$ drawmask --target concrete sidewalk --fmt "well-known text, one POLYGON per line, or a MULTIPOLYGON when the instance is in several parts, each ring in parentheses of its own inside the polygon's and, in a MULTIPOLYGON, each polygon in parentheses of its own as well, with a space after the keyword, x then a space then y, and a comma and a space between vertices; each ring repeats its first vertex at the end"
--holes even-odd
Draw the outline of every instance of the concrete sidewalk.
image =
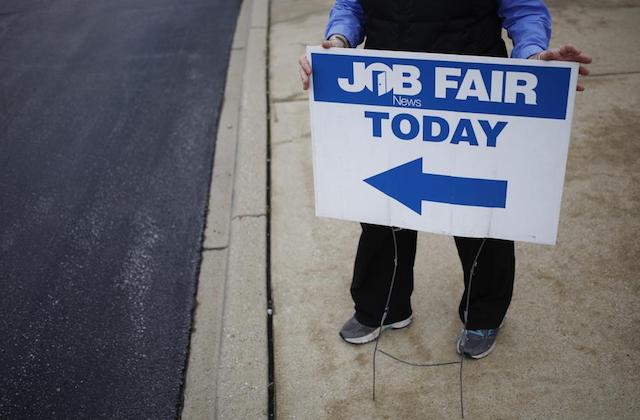
MULTIPOLYGON (((640 1, 602 0, 575 1, 548 1, 554 20, 553 46, 571 40, 594 57, 593 76, 584 81, 588 90, 578 97, 566 178, 557 246, 517 244, 517 278, 512 306, 494 354, 484 360, 464 362, 464 399, 467 418, 638 418, 640 395, 639 281, 636 262, 640 257, 640 141, 636 138, 640 127, 640 25, 640 1)), ((348 289, 360 227, 355 223, 315 218, 307 95, 301 91, 295 62, 306 46, 320 43, 331 0, 272 0, 270 33, 271 201, 271 270, 275 308, 274 322, 277 413, 280 419, 456 418, 460 417, 458 365, 416 369, 378 355, 378 399, 371 401, 372 345, 354 346, 343 343, 336 332, 353 311, 348 289)), ((383 335, 380 348, 417 363, 458 360, 453 343, 460 326, 456 310, 462 287, 462 273, 452 238, 420 233, 416 268, 416 288, 413 298, 415 322, 407 329, 383 335)))

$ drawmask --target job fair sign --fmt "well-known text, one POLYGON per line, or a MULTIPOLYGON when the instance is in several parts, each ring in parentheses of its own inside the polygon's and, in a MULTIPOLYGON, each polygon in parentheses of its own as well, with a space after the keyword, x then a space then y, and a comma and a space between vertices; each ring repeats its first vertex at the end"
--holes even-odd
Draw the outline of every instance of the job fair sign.
POLYGON ((451 55, 310 47, 307 51, 313 69, 310 99, 316 205, 316 215, 467 237, 486 237, 552 244, 556 239, 579 65, 567 63, 451 55))

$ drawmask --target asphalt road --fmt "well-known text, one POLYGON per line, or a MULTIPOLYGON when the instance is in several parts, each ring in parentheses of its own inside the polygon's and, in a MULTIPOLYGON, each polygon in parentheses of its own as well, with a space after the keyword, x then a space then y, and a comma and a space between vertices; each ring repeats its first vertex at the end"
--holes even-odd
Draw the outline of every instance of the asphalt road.
POLYGON ((0 418, 21 419, 94 418, 170 419, 179 413, 218 114, 222 96, 228 56, 240 0, 3 0, 0 4, 0 418))

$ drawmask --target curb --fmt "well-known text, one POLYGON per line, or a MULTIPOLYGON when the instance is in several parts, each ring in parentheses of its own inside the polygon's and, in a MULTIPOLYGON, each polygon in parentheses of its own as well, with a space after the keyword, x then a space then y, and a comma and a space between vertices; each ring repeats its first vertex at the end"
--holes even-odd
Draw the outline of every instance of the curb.
POLYGON ((266 279, 267 265, 267 135, 266 62, 269 0, 244 0, 241 6, 229 60, 223 104, 219 121, 207 218, 185 384, 182 419, 225 418, 266 418, 268 414, 268 375, 266 279))

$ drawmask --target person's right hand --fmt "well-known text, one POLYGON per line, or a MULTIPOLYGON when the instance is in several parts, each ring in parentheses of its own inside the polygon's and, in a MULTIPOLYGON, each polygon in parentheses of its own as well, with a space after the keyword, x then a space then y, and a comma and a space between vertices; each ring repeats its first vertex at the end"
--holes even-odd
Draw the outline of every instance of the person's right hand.
MULTIPOLYGON (((311 66, 305 53, 299 58, 299 71, 303 89, 308 90, 310 81, 309 78, 312 72, 311 66)), ((347 47, 341 39, 336 37, 332 37, 328 40, 323 41, 322 46, 323 48, 328 49, 334 47, 343 48, 347 47)))

